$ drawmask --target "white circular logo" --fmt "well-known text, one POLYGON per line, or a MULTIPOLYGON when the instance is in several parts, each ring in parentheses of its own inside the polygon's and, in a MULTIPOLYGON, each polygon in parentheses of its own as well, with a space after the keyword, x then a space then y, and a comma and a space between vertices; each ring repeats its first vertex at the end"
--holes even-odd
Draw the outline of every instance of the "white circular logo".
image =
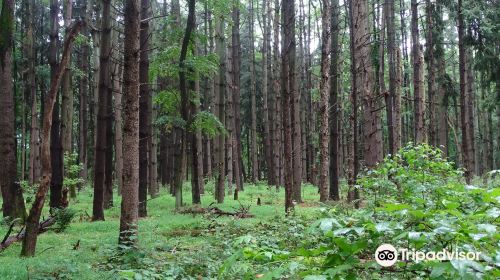
POLYGON ((396 248, 393 245, 389 244, 382 244, 376 249, 375 254, 375 259, 378 264, 384 267, 388 267, 394 265, 397 261, 398 256, 396 248))

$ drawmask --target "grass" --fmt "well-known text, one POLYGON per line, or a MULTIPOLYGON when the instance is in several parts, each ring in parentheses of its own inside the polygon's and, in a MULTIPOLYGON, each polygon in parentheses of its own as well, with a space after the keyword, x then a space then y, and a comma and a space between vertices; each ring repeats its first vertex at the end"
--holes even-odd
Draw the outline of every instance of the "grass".
MULTIPOLYGON (((105 211, 106 221, 90 222, 87 216, 92 214, 92 189, 88 186, 79 193, 76 200, 70 202, 70 208, 79 211, 68 229, 61 233, 49 231, 40 235, 38 239, 36 256, 32 258, 20 258, 21 242, 12 245, 0 254, 0 279, 113 279, 117 277, 113 272, 101 269, 110 253, 117 245, 119 229, 120 199, 115 193, 114 200, 114 207, 105 211), (80 239, 80 247, 77 251, 72 248, 80 239)), ((159 247, 178 248, 193 252, 209 247, 210 237, 204 236, 198 236, 198 229, 204 218, 202 215, 179 214, 174 211, 175 200, 168 193, 163 187, 159 197, 148 201, 148 217, 140 220, 139 225, 139 243, 141 248, 148 250, 159 247)), ((250 212, 255 218, 233 220, 231 217, 221 217, 216 220, 222 223, 233 223, 251 231, 253 225, 259 222, 273 220, 277 215, 284 216, 284 191, 282 187, 278 192, 273 188, 268 188, 265 184, 245 185, 245 191, 239 193, 240 202, 234 201, 231 196, 226 196, 225 202, 217 207, 226 210, 233 210, 241 205, 251 205, 250 212), (261 198, 262 206, 257 206, 257 197, 261 198)), ((297 214, 311 215, 321 206, 316 202, 320 199, 315 187, 306 184, 303 188, 303 198, 305 203, 298 206, 296 210, 297 214)), ((202 196, 202 205, 207 206, 214 201, 213 196, 210 191, 214 185, 210 181, 207 185, 207 193, 202 196)), ((184 201, 189 207, 191 195, 189 191, 190 185, 185 183, 184 190, 184 201)), ((0 226, 0 238, 4 236, 7 230, 7 225, 0 226)), ((167 257, 176 262, 176 253, 170 253, 167 257)), ((46 206, 43 216, 48 217, 48 210, 46 206)))

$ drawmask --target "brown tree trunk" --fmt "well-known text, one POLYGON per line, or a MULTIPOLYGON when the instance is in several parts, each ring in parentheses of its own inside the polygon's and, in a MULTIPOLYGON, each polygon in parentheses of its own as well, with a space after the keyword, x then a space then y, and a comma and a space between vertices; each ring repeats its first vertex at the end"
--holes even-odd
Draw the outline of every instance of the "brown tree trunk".
POLYGON ((364 156, 366 167, 373 168, 382 158, 382 145, 381 122, 378 110, 378 105, 377 98, 374 93, 373 76, 370 53, 370 30, 368 16, 368 6, 366 0, 357 0, 352 2, 353 14, 354 55, 355 59, 356 85, 357 95, 361 97, 363 101, 363 108, 364 112, 363 116, 364 148, 364 156))
POLYGON ((292 114, 291 110, 295 87, 295 19, 294 0, 283 2, 281 7, 282 15, 283 48, 282 55, 282 97, 283 119, 282 119, 284 131, 284 173, 285 195, 285 212, 288 213, 293 210, 294 206, 292 201, 293 195, 294 173, 292 169, 292 124, 291 120, 292 114))
POLYGON ((274 182, 276 182, 273 164, 271 141, 271 131, 269 118, 268 91, 268 52, 269 30, 268 17, 267 19, 268 11, 268 4, 270 1, 263 0, 262 5, 262 24, 263 26, 262 31, 263 35, 262 52, 262 100, 263 106, 262 110, 263 116, 264 136, 263 134, 264 141, 264 145, 266 164, 266 171, 268 185, 272 186, 277 184, 274 182))
POLYGON ((107 146, 107 128, 106 124, 107 118, 107 105, 109 91, 110 75, 111 36, 111 0, 102 1, 102 13, 100 47, 100 54, 99 69, 98 106, 96 132, 96 136, 94 160, 94 185, 93 212, 92 221, 100 220, 104 220, 104 201, 106 166, 107 146))
POLYGON ((115 179, 117 183, 118 189, 118 195, 121 195, 121 191, 123 183, 123 127, 122 104, 122 88, 121 84, 122 76, 122 66, 117 64, 116 63, 115 75, 115 79, 113 82, 114 99, 115 117, 115 174, 115 179))
POLYGON ((385 20, 387 27, 387 49, 388 57, 389 79, 389 91, 387 94, 387 111, 389 146, 389 154, 394 155, 401 145, 399 125, 397 124, 400 117, 400 113, 396 113, 396 109, 399 109, 400 104, 396 104, 396 99, 399 99, 399 91, 398 76, 397 76, 399 64, 397 58, 397 49, 395 40, 396 34, 395 35, 394 4, 394 0, 386 0, 384 10, 385 20))
POLYGON ((250 151, 251 165, 252 169, 251 176, 251 181, 255 184, 259 178, 258 154, 257 145, 257 115, 256 92, 255 69, 254 32, 254 3, 253 5, 254 0, 250 0, 249 15, 250 17, 248 27, 249 25, 250 47, 250 82, 251 104, 251 130, 250 134, 251 140, 250 151))
POLYGON ((339 151, 341 123, 339 119, 341 113, 339 104, 340 102, 340 91, 339 82, 340 76, 338 63, 341 61, 340 54, 339 36, 340 26, 339 18, 340 10, 338 0, 332 0, 331 5, 332 12, 331 19, 331 49, 330 78, 330 98, 329 102, 330 110, 330 118, 329 122, 330 130, 330 137, 329 141, 330 151, 329 180, 330 187, 329 192, 329 198, 337 201, 340 200, 340 190, 339 186, 340 168, 340 156, 339 151))
MULTIPOLYGON (((68 67, 65 71, 63 78, 61 93, 62 91, 61 114, 61 140, 63 153, 72 153, 72 139, 73 117, 73 95, 71 81, 71 56, 69 64, 68 62, 68 67)), ((70 23, 71 25, 73 0, 63 0, 64 12, 64 21, 65 33, 69 32, 70 23)))
POLYGON ((3 217, 19 218, 24 220, 26 216, 26 212, 21 188, 17 180, 16 136, 15 129, 15 110, 14 95, 12 79, 12 54, 13 38, 15 22, 14 13, 15 5, 13 0, 4 0, 1 6, 0 17, 0 35, 2 39, 0 42, 0 110, 3 114, 0 118, 0 153, 2 156, 0 163, 0 187, 3 203, 2 207, 3 211, 3 217))
POLYGON ((123 112, 124 119, 123 136, 123 178, 119 244, 136 244, 138 240, 137 236, 138 208, 139 200, 138 196, 139 176, 139 68, 140 42, 139 40, 140 24, 140 7, 138 0, 126 0, 124 10, 124 58, 123 81, 123 99, 124 103, 123 112))
MULTIPOLYGON (((79 176, 86 181, 88 172, 87 167, 88 163, 87 163, 88 133, 88 106, 89 84, 89 63, 89 46, 86 41, 81 47, 80 64, 80 70, 85 74, 80 77, 79 86, 80 107, 79 110, 79 146, 78 150, 79 156, 79 163, 83 166, 79 176)), ((91 16, 90 11, 91 9, 88 5, 86 0, 82 1, 82 14, 84 13, 85 20, 90 20, 91 16)), ((89 36, 86 25, 83 30, 84 35, 89 36)), ((74 198, 77 196, 70 193, 71 197, 74 198)))
MULTIPOLYGON (((49 201, 50 208, 60 208, 62 204, 63 171, 63 155, 60 131, 61 124, 59 114, 59 94, 56 92, 55 103, 55 107, 52 114, 51 139, 50 143, 51 155, 51 160, 52 174, 50 186, 50 203, 49 201)), ((51 24, 50 45, 49 56, 48 58, 51 70, 51 79, 54 79, 59 67, 57 63, 58 35, 58 24, 59 2, 56 0, 51 0, 51 24)), ((48 110, 44 113, 47 114, 48 110)))
POLYGON ((74 39, 84 23, 78 20, 70 29, 64 43, 61 61, 55 72, 51 79, 50 89, 48 94, 45 99, 42 135, 41 157, 42 175, 40 183, 33 203, 26 221, 25 234, 23 241, 21 255, 24 256, 34 256, 36 248, 37 238, 39 227, 39 221, 45 200, 46 194, 51 183, 52 174, 50 141, 51 141, 52 120, 53 112, 58 90, 61 82, 64 71, 68 64, 70 53, 74 39))
POLYGON ((467 117, 466 128, 468 132, 467 134, 468 140, 468 150, 465 151, 468 153, 468 159, 470 162, 470 166, 471 178, 476 174, 478 174, 476 161, 475 138, 476 133, 474 121, 475 96, 474 83, 474 76, 472 68, 473 60, 472 50, 469 47, 466 52, 466 91, 466 110, 467 117))
POLYGON ((31 102, 31 122, 30 137, 31 135, 30 144, 30 170, 29 181, 30 185, 33 185, 39 181, 40 175, 40 134, 39 121, 36 90, 36 77, 35 73, 36 53, 34 38, 35 20, 35 4, 34 0, 30 0, 29 9, 29 14, 30 22, 28 26, 27 36, 28 52, 27 60, 29 65, 28 74, 31 102))
POLYGON ((435 45, 433 35, 435 27, 434 12, 435 8, 433 3, 432 5, 430 0, 426 0, 426 23, 427 27, 426 38, 426 52, 428 91, 427 89, 428 109, 428 124, 427 128, 428 132, 429 144, 437 147, 437 137, 436 106, 437 99, 436 90, 436 71, 435 50, 435 45))
MULTIPOLYGON (((224 101, 227 109, 226 114, 226 122, 227 136, 225 149, 226 151, 226 162, 228 195, 232 195, 233 189, 233 152, 235 140, 234 137, 234 113, 233 99, 235 84, 235 79, 233 55, 232 37, 228 39, 226 59, 226 82, 226 97, 224 101)), ((233 5, 233 14, 235 8, 233 5)))
POLYGON ((469 122, 467 106, 468 96, 466 76, 466 48, 464 45, 465 28, 464 24, 462 0, 458 0, 457 12, 458 16, 458 31, 459 53, 459 64, 460 86, 460 103, 461 137, 462 155, 465 171, 465 176, 467 184, 470 184, 472 177, 473 168, 470 150, 471 150, 471 146, 469 134, 474 132, 469 130, 469 122))
POLYGON ((279 0, 275 0, 274 5, 273 32, 274 32, 273 47, 273 63, 272 67, 273 83, 272 90, 271 105, 275 112, 272 116, 271 124, 274 126, 273 145, 273 163, 276 180, 276 186, 282 186, 284 182, 283 183, 282 146, 282 120, 281 107, 280 74, 280 70, 279 35, 280 31, 279 26, 280 11, 279 0))
MULTIPOLYGON (((223 124, 225 121, 225 110, 224 106, 225 86, 225 71, 226 65, 224 41, 224 23, 222 17, 217 17, 215 25, 215 34, 216 54, 218 55, 220 64, 218 73, 215 78, 216 87, 216 96, 217 116, 223 124)), ((217 180, 215 190, 215 197, 218 203, 223 203, 225 192, 225 174, 226 170, 225 165, 225 135, 221 134, 217 136, 216 156, 217 158, 216 162, 217 170, 217 180)))
POLYGON ((330 59, 329 57, 331 45, 330 35, 331 11, 330 1, 322 1, 322 15, 321 62, 320 96, 320 108, 319 112, 320 116, 320 132, 319 136, 320 152, 320 178, 319 183, 320 201, 323 202, 327 201, 329 197, 328 179, 329 165, 330 161, 329 154, 329 115, 330 105, 329 101, 330 87, 330 59))
POLYGON ((417 0, 411 0, 411 25, 412 47, 413 78, 414 96, 414 140, 416 144, 426 142, 425 135, 424 105, 425 104, 424 99, 423 70, 423 56, 421 46, 419 42, 418 13, 418 7, 417 0))
POLYGON ((141 0, 140 47, 139 80, 139 92, 140 96, 139 105, 139 217, 147 217, 147 211, 148 177, 148 144, 150 140, 150 120, 149 97, 150 93, 149 88, 149 48, 150 44, 149 37, 149 21, 145 19, 149 18, 149 0, 141 0))

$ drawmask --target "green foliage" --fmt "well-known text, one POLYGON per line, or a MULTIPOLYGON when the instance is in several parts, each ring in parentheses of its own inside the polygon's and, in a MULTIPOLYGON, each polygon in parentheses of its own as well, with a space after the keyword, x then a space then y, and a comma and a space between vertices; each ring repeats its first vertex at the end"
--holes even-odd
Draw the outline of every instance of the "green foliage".
POLYGON ((56 232, 63 232, 68 228, 78 211, 75 210, 70 208, 64 208, 60 209, 53 209, 53 214, 56 220, 56 224, 55 229, 56 232))
POLYGON ((73 190, 79 185, 83 184, 86 181, 80 177, 80 173, 83 169, 83 164, 78 163, 78 155, 75 151, 74 153, 65 153, 64 156, 65 175, 63 183, 65 187, 69 188, 69 189, 73 190))
POLYGON ((208 111, 201 111, 193 117, 194 118, 191 129, 194 130, 199 130, 206 135, 212 138, 220 134, 226 134, 227 132, 223 125, 217 117, 208 111))

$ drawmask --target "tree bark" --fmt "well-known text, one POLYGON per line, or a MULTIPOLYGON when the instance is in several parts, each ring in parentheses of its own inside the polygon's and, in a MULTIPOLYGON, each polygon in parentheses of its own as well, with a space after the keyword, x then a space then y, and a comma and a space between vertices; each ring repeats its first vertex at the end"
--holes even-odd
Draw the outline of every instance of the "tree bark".
POLYGON ((139 239, 137 237, 138 233, 138 208, 139 200, 138 196, 139 176, 139 68, 140 42, 139 40, 140 24, 140 9, 138 0, 126 0, 124 11, 124 58, 123 81, 123 98, 124 103, 123 112, 124 117, 123 138, 123 178, 119 244, 135 245, 139 239))
MULTIPOLYGON (((71 56, 70 61, 66 70, 63 77, 62 86, 61 121, 61 137, 62 147, 63 153, 72 153, 72 139, 73 117, 73 94, 71 86, 72 79, 71 68, 71 56)), ((65 33, 67 33, 71 23, 72 16, 72 12, 73 0, 63 0, 64 10, 64 21, 65 33)))
POLYGON ((94 185, 93 212, 92 221, 104 220, 104 201, 106 166, 107 146, 107 128, 106 123, 107 119, 108 101, 107 95, 109 94, 110 72, 111 38, 111 0, 102 1, 102 16, 101 27, 99 71, 98 104, 95 147, 94 162, 94 185))
POLYGON ((148 156, 148 145, 150 140, 150 114, 149 101, 150 97, 149 80, 149 50, 150 46, 149 21, 145 20, 149 17, 149 0, 141 0, 141 12, 140 35, 140 52, 139 75, 139 92, 140 96, 139 103, 139 217, 147 217, 147 211, 148 177, 148 165, 149 161, 148 156))
MULTIPOLYGON (((51 153, 51 160, 52 174, 50 186, 50 200, 49 202, 50 208, 60 208, 62 205, 63 171, 63 155, 60 130, 61 124, 59 114, 59 94, 57 91, 55 99, 55 107, 52 114, 51 137, 50 145, 51 153)), ((57 63, 58 35, 58 22, 59 4, 58 0, 51 0, 51 24, 50 45, 49 56, 48 58, 51 70, 51 79, 54 78, 59 67, 57 63)), ((47 114, 48 110, 44 112, 47 114)))
POLYGON ((320 201, 323 202, 327 201, 329 197, 328 179, 329 165, 330 161, 329 154, 329 115, 330 105, 329 101, 330 87, 330 60, 329 56, 331 47, 330 33, 331 13, 331 8, 330 1, 324 0, 322 3, 322 13, 321 60, 320 98, 320 132, 319 136, 320 152, 320 178, 319 183, 320 201))
POLYGON ((424 98, 423 71, 423 56, 421 46, 419 42, 418 13, 418 7, 417 0, 411 0, 411 25, 412 47, 413 78, 414 96, 414 140, 416 144, 426 142, 425 131, 424 108, 425 103, 424 98))
POLYGON ((332 0, 331 5, 332 12, 331 19, 331 50, 330 79, 330 98, 329 102, 331 111, 329 123, 330 127, 330 137, 329 141, 330 151, 329 180, 330 187, 329 192, 329 198, 337 201, 340 200, 340 192, 339 183, 340 159, 339 154, 340 132, 341 124, 339 120, 340 114, 341 113, 339 103, 340 90, 339 83, 340 74, 338 65, 340 60, 340 47, 338 38, 340 29, 339 26, 339 19, 340 9, 338 0, 332 0))
POLYGON ((469 130, 469 122, 467 106, 468 96, 466 76, 466 48, 464 44, 465 31, 462 0, 458 0, 457 12, 458 14, 458 32, 459 54, 459 64, 460 86, 460 108, 461 132, 462 130, 461 137, 462 155, 465 171, 465 176, 467 184, 470 184, 472 177, 472 160, 470 157, 471 144, 469 134, 474 132, 469 130))
POLYGON ((15 4, 13 0, 4 0, 1 6, 0 17, 0 52, 0 110, 3 114, 0 118, 0 153, 2 156, 0 163, 0 187, 3 203, 2 207, 3 211, 3 217, 19 218, 24 220, 26 216, 26 212, 21 187, 17 181, 16 133, 15 130, 15 107, 13 86, 12 79, 12 52, 15 21, 14 14, 15 4))
MULTIPOLYGON (((225 120, 224 96, 225 94, 225 71, 226 65, 224 41, 224 24, 223 20, 220 16, 216 18, 215 27, 215 34, 216 54, 218 55, 220 64, 218 73, 215 78, 216 88, 217 115, 220 121, 224 124, 225 120)), ((216 155, 217 179, 215 193, 215 197, 218 203, 223 203, 225 192, 225 162, 225 135, 221 134, 217 136, 216 155)))
POLYGON ((257 145, 257 115, 256 92, 255 69, 254 32, 254 0, 250 0, 249 13, 250 17, 248 27, 249 25, 250 47, 250 81, 251 105, 251 134, 250 132, 251 139, 250 154, 252 170, 251 175, 251 181, 255 184, 259 178, 258 154, 257 145))
POLYGON ((67 66, 73 42, 84 23, 78 20, 71 28, 65 40, 61 60, 51 79, 50 89, 45 101, 42 135, 41 157, 42 175, 40 183, 33 203, 26 221, 25 232, 25 236, 23 240, 21 256, 34 256, 36 248, 37 238, 39 227, 39 221, 45 200, 46 194, 51 183, 52 171, 50 141, 51 143, 52 117, 58 91, 64 71, 67 66))
POLYGON ((389 91, 387 94, 387 115, 389 136, 389 152, 392 156, 396 153, 401 145, 399 125, 397 125, 400 114, 396 112, 399 106, 396 101, 399 92, 398 75, 397 75, 399 66, 397 58, 397 49, 395 40, 396 34, 395 35, 394 4, 394 0, 386 0, 384 9, 386 26, 387 26, 387 49, 388 57, 389 79, 389 91))
POLYGON ((284 131, 284 174, 285 196, 285 212, 288 213, 293 211, 294 205, 292 200, 293 196, 294 173, 292 169, 292 127, 290 107, 292 105, 295 87, 295 73, 295 19, 294 0, 292 0, 283 2, 281 7, 282 15, 283 48, 282 49, 282 91, 283 101, 282 99, 283 116, 282 120, 284 131))

